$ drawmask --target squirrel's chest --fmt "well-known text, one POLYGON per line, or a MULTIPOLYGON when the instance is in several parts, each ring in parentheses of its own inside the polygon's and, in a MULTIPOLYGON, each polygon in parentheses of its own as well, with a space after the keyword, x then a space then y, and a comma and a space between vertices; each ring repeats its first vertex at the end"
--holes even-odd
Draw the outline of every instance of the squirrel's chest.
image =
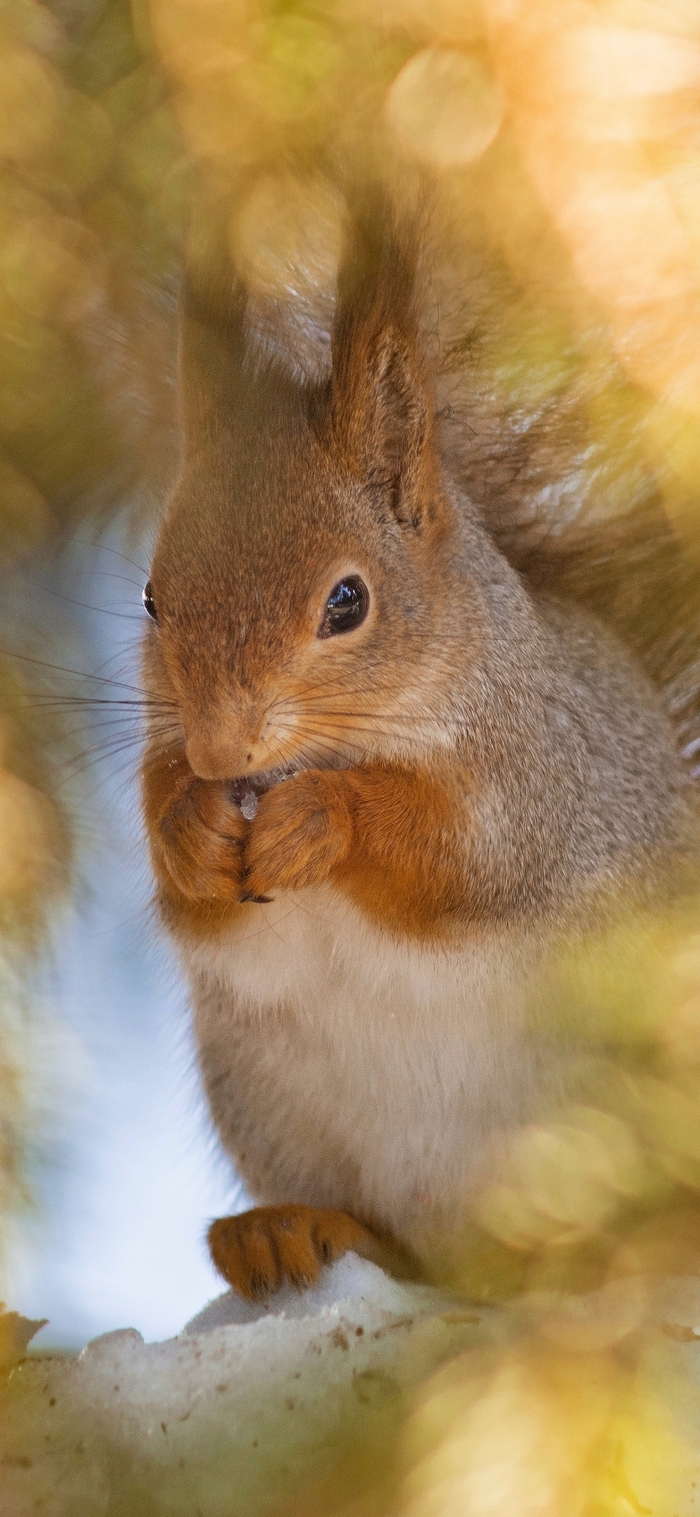
POLYGON ((279 895, 274 904, 250 905, 244 916, 216 942, 185 951, 189 968, 236 1003, 272 1022, 278 1018, 331 1033, 343 1043, 378 1032, 394 1020, 418 1042, 426 1032, 433 1048, 452 1030, 474 1050, 490 1030, 496 1038, 501 1028, 511 1034, 521 1021, 523 993, 536 956, 525 937, 504 932, 476 933, 454 946, 426 946, 408 940, 398 941, 381 930, 330 886, 279 895))
POLYGON ((320 889, 276 900, 273 907, 254 907, 235 935, 190 955, 202 1065, 214 1116, 226 1146, 239 1159, 257 1195, 270 1199, 295 1197, 317 1204, 361 1207, 396 1227, 425 1196, 444 1206, 454 1205, 495 1131, 520 1117, 534 1074, 525 1027, 526 990, 532 956, 524 944, 501 936, 469 942, 449 951, 397 943, 382 934, 332 890, 320 889))

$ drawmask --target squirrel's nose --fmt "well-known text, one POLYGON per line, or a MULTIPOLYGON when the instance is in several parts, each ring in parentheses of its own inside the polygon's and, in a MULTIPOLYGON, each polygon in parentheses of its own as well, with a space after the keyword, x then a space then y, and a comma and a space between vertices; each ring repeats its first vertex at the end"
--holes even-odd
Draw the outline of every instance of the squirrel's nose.
POLYGON ((205 733, 193 733, 186 741, 186 755, 191 768, 196 776, 204 780, 222 780, 235 778, 244 774, 253 766, 255 746, 242 744, 232 741, 224 741, 213 739, 205 733))
POLYGON ((267 745, 261 740, 261 722, 259 710, 244 710, 222 712, 220 718, 211 712, 206 714, 187 712, 184 717, 186 755, 191 768, 200 779, 213 781, 233 779, 267 768, 270 761, 267 745))

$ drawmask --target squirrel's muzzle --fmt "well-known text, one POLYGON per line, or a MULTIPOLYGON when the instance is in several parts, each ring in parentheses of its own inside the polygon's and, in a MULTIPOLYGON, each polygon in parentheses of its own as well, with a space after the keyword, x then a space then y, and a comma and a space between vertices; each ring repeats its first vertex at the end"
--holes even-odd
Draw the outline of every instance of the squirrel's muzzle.
MULTIPOLYGON (((269 723, 265 707, 250 699, 231 704, 214 717, 211 712, 183 713, 186 755, 193 772, 203 780, 217 781, 239 779, 286 768, 292 755, 281 752, 279 738, 269 723)), ((288 740, 283 746, 288 750, 288 740)))

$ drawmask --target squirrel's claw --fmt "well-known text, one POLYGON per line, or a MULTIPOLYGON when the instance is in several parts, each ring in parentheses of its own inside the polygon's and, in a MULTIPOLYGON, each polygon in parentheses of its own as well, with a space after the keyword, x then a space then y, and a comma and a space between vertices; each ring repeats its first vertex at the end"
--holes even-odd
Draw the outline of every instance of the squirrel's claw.
POLYGON ((217 1270, 240 1295, 252 1300, 266 1299, 288 1281, 301 1289, 313 1283, 318 1277, 322 1265, 329 1264, 351 1249, 366 1257, 379 1259, 382 1245, 368 1229, 344 1212, 296 1205, 255 1208, 242 1214, 217 1220, 209 1227, 208 1240, 211 1256, 217 1270))

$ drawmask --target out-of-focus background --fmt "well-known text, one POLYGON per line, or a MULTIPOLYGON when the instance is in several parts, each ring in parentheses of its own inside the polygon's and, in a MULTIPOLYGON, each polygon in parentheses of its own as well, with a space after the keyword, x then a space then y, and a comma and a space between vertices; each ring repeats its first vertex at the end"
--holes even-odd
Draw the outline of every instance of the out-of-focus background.
POLYGON ((36 1347, 74 1349, 121 1323, 134 1324, 147 1340, 172 1336, 221 1285, 208 1258, 203 1236, 209 1219, 241 1205, 240 1188, 219 1154, 203 1107, 182 982, 156 929, 150 906, 150 884, 140 823, 132 723, 113 718, 110 698, 138 681, 137 653, 143 574, 131 559, 146 563, 149 545, 129 537, 117 523, 95 547, 89 529, 81 528, 59 562, 15 569, 11 589, 18 627, 43 626, 48 606, 53 636, 48 658, 86 671, 69 686, 84 695, 86 683, 99 702, 86 718, 81 707, 61 706, 66 741, 52 776, 58 802, 75 801, 71 819, 78 852, 72 899, 63 907, 37 980, 35 1037, 48 1101, 43 1145, 28 1170, 30 1205, 7 1242, 8 1302, 29 1317, 50 1319, 36 1347))
MULTIPOLYGON (((394 163, 409 182, 418 170, 438 186, 449 224, 470 226, 464 273, 492 264, 506 309, 479 311, 480 394, 514 435, 536 434, 532 418, 576 415, 579 441, 556 489, 547 480, 553 421, 539 465, 537 506, 558 528, 585 502, 588 513, 622 512, 652 475, 670 522, 696 554, 700 404, 700 14, 693 0, 313 0, 5 0, 0 9, 0 823, 0 1272, 5 1299, 29 1315, 51 1317, 44 1339, 71 1347, 106 1329, 132 1323, 150 1338, 172 1333, 218 1288, 201 1241, 207 1219, 244 1201, 207 1128, 177 970, 153 923, 137 800, 140 596, 157 516, 178 459, 173 405, 175 308, 184 245, 195 260, 214 225, 259 301, 310 300, 326 287, 337 251, 338 215, 317 165, 394 163)), ((613 1228, 619 1198, 698 1185, 696 1126, 700 947, 691 921, 654 942, 656 977, 636 1020, 624 991, 624 1041, 664 1040, 664 1071, 599 1125, 580 1115, 554 1144, 526 1137, 519 1175, 484 1208, 485 1228, 499 1246, 516 1249, 613 1228), (655 1163, 637 1166, 636 1126, 649 1132, 654 1112, 655 1163)))
POLYGON ((151 47, 139 41, 137 18, 121 4, 45 5, 9 2, 0 8, 0 714, 0 1247, 1 1294, 14 1309, 50 1320, 42 1344, 73 1349, 118 1323, 133 1323, 149 1338, 171 1335, 218 1287, 202 1241, 207 1219, 235 1202, 236 1184, 219 1160, 203 1112, 180 983, 152 927, 148 877, 138 821, 138 707, 138 640, 154 503, 163 489, 171 440, 173 293, 182 234, 187 166, 151 47))

